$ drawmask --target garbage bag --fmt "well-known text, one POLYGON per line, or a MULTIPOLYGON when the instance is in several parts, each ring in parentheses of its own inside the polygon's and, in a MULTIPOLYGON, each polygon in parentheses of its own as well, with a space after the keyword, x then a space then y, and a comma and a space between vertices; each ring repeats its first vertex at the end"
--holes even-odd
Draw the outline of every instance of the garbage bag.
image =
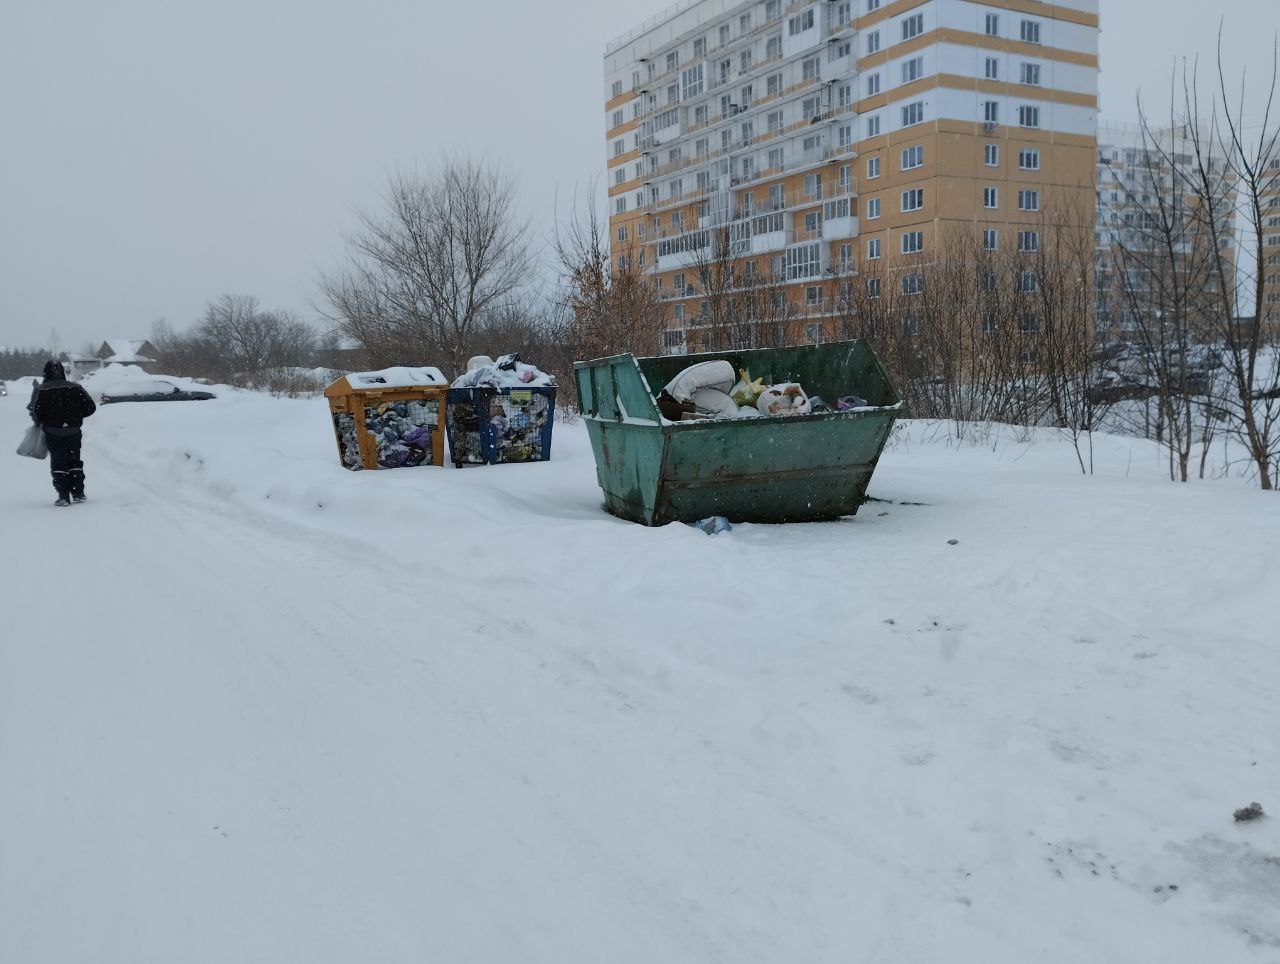
POLYGON ((45 459, 48 454, 47 443, 42 429, 37 425, 32 424, 25 432, 16 452, 20 455, 37 459, 45 459))

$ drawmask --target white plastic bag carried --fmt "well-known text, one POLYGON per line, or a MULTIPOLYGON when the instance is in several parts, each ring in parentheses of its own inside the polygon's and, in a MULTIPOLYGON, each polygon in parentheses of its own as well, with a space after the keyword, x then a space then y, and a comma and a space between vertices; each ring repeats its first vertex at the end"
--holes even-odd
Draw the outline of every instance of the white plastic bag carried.
POLYGON ((32 424, 25 432, 16 452, 20 455, 43 460, 48 456, 48 449, 44 434, 40 426, 32 424))

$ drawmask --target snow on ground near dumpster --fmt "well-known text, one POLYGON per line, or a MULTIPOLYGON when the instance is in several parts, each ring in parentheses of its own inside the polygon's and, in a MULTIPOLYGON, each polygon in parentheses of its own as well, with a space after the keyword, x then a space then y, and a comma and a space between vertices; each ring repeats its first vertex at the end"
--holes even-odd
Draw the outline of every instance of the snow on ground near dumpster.
MULTIPOLYGON (((1097 439, 1098 476, 1080 477, 1071 446, 1043 433, 1027 445, 998 430, 988 447, 948 445, 944 426, 910 423, 885 454, 859 517, 826 525, 742 526, 714 538, 680 525, 648 530, 604 515, 583 425, 557 425, 550 464, 349 473, 340 467, 324 401, 277 399, 221 388, 216 402, 106 406, 86 424, 89 505, 55 510, 45 462, 0 459, 0 854, 0 960, 39 964, 93 961, 824 962, 1263 962, 1280 961, 1280 820, 1235 824, 1231 812, 1255 800, 1280 815, 1275 707, 1280 677, 1276 501, 1237 482, 1168 484, 1154 449, 1125 439, 1097 439)), ((0 399, 0 436, 16 442, 25 423, 21 398, 0 399)))

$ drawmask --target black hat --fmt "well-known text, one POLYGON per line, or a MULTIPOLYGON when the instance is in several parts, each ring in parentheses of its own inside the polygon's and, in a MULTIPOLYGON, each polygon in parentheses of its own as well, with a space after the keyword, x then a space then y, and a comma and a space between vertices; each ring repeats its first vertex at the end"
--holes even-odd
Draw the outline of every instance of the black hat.
POLYGON ((45 380, 65 380, 65 370, 61 362, 51 359, 45 363, 43 370, 43 376, 45 380))

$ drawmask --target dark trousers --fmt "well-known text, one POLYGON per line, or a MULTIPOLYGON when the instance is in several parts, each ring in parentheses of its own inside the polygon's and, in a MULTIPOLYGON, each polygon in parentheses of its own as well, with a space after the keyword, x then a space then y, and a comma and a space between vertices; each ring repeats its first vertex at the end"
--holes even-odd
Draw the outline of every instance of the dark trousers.
POLYGON ((49 451, 53 485, 59 496, 66 497, 84 495, 85 478, 81 458, 82 433, 78 431, 70 435, 56 435, 46 431, 45 436, 49 451))

